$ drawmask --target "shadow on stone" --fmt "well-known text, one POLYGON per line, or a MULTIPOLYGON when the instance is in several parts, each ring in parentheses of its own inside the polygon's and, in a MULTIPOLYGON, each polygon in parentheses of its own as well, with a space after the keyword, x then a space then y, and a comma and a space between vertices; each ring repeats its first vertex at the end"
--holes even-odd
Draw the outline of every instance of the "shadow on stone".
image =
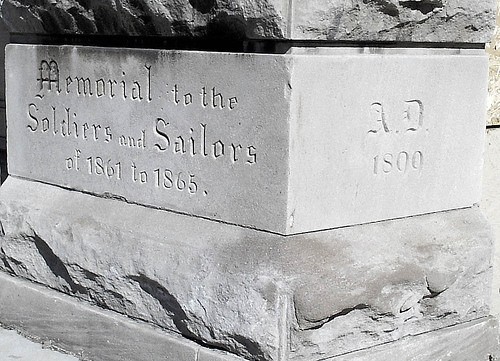
POLYGON ((40 238, 36 233, 34 233, 33 240, 36 247, 38 251, 53 274, 65 280, 73 293, 86 294, 88 293, 86 288, 74 282, 62 260, 54 254, 54 253, 47 243, 40 238))
POLYGON ((232 39, 237 39, 242 40, 246 38, 246 24, 243 18, 225 13, 220 13, 214 18, 213 18, 207 26, 207 31, 206 36, 209 38, 232 39))
POLYGON ((200 12, 201 13, 206 14, 210 12, 216 5, 216 1, 214 0, 189 0, 189 2, 193 8, 200 12))
POLYGON ((129 278, 138 283, 141 289, 159 302, 162 307, 169 315, 172 319, 175 325, 182 335, 191 339, 198 339, 198 337, 189 330, 186 324, 187 316, 179 303, 173 295, 168 292, 169 291, 157 282, 143 275, 139 275, 137 276, 130 276, 129 278))

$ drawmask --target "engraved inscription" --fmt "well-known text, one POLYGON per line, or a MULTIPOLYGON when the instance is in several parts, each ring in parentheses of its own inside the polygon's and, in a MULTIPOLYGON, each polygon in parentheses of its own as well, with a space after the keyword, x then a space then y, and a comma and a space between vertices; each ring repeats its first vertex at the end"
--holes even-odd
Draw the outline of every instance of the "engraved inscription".
POLYGON ((385 112, 382 104, 378 102, 371 103, 370 119, 372 124, 372 128, 367 132, 375 134, 382 132, 386 133, 390 132, 387 121, 385 112))
POLYGON ((243 162, 249 165, 255 164, 257 160, 256 148, 252 145, 248 145, 244 148, 241 143, 228 142, 220 139, 213 140, 209 137, 207 124, 200 123, 198 128, 191 128, 184 134, 175 135, 170 132, 171 123, 160 117, 156 119, 156 123, 154 133, 156 141, 153 146, 158 152, 170 152, 180 155, 187 154, 194 158, 196 156, 205 158, 209 157, 215 160, 224 157, 229 157, 232 163, 243 162))
POLYGON ((95 157, 87 157, 87 166, 88 174, 102 175, 110 179, 114 177, 118 180, 122 180, 122 169, 121 162, 114 162, 110 159, 104 161, 102 157, 97 156, 95 157))
POLYGON ((409 100, 405 101, 406 109, 404 112, 403 121, 405 124, 406 132, 413 131, 417 131, 423 127, 424 117, 424 110, 423 103, 419 100, 409 100))
POLYGON ((163 187, 166 189, 175 189, 179 191, 186 191, 191 194, 195 194, 198 190, 198 186, 196 182, 196 178, 195 174, 179 172, 176 174, 171 170, 167 168, 162 169, 158 168, 154 169, 155 181, 155 187, 163 187))
POLYGON ((218 125, 204 116, 208 112, 234 112, 242 102, 238 96, 227 92, 221 85, 200 83, 195 87, 173 81, 163 74, 156 73, 153 65, 144 63, 134 68, 100 74, 79 69, 70 69, 57 59, 45 59, 40 62, 36 72, 37 92, 27 106, 25 128, 29 134, 50 139, 64 140, 73 149, 65 157, 61 167, 67 174, 129 184, 136 187, 149 187, 154 192, 176 192, 190 196, 201 195, 205 197, 210 194, 209 185, 187 165, 190 159, 201 160, 196 163, 199 168, 208 162, 215 162, 224 166, 245 167, 255 166, 259 159, 257 147, 250 141, 233 139, 230 134, 221 136, 217 129, 218 125), (124 131, 116 120, 116 115, 94 113, 90 119, 82 105, 91 100, 97 102, 121 101, 143 103, 154 103, 148 114, 149 120, 141 123, 141 128, 124 131), (156 166, 142 164, 138 156, 142 151, 155 156, 156 166), (198 108, 199 119, 184 116, 183 108, 198 108), (88 151, 88 143, 99 147, 99 151, 88 151), (165 87, 153 87, 153 82, 159 82, 165 87), (111 117, 116 121, 107 121, 111 117))
POLYGON ((42 60, 40 64, 39 71, 39 77, 36 79, 39 83, 39 89, 43 90, 46 85, 49 91, 55 88, 55 90, 60 91, 59 84, 59 68, 57 62, 53 60, 48 61, 42 60))
MULTIPOLYGON (((238 98, 235 96, 227 97, 214 86, 209 89, 207 86, 203 86, 198 94, 199 98, 199 103, 202 108, 223 109, 234 110, 238 103, 238 98)), ((183 92, 178 84, 174 84, 170 89, 170 84, 165 84, 169 90, 170 96, 167 97, 167 101, 174 103, 176 105, 180 105, 189 106, 195 104, 194 99, 194 95, 190 92, 183 92)))
POLYGON ((92 97, 112 99, 118 98, 124 100, 129 99, 133 101, 144 101, 151 102, 153 99, 151 84, 151 66, 146 64, 141 68, 141 79, 135 79, 129 80, 125 71, 121 71, 121 78, 106 79, 102 78, 93 78, 89 76, 68 74, 65 78, 64 85, 65 83, 64 93, 67 95, 73 95, 87 97, 92 97))
POLYGON ((403 101, 402 110, 399 111, 400 116, 391 117, 387 112, 383 104, 379 102, 373 102, 370 107, 370 129, 368 130, 368 134, 383 134, 413 132, 423 129, 424 123, 424 107, 422 101, 415 99, 403 101))
POLYGON ((406 173, 413 170, 417 171, 422 169, 424 160, 422 151, 416 151, 410 154, 410 152, 402 151, 397 154, 390 153, 386 153, 382 156, 378 155, 373 158, 373 171, 375 175, 382 173, 388 174, 391 173, 406 173))
MULTIPOLYGON (((371 136, 379 135, 378 141, 383 143, 387 142, 392 144, 402 137, 407 137, 414 133, 426 134, 429 130, 424 127, 424 106, 422 101, 418 99, 411 99, 401 102, 400 107, 395 111, 390 112, 381 102, 374 102, 370 104, 369 121, 369 127, 367 134, 371 136)), ((413 150, 415 151, 401 150, 403 151, 389 152, 373 156, 373 175, 390 174, 404 174, 422 170, 424 163, 424 155, 422 150, 413 150)))
POLYGON ((113 137, 110 126, 86 122, 82 123, 78 119, 77 113, 72 111, 69 107, 62 110, 54 106, 50 106, 50 113, 41 113, 41 111, 36 103, 30 103, 28 106, 28 122, 26 126, 31 132, 34 132, 66 138, 71 137, 86 140, 102 141, 109 143, 113 137))

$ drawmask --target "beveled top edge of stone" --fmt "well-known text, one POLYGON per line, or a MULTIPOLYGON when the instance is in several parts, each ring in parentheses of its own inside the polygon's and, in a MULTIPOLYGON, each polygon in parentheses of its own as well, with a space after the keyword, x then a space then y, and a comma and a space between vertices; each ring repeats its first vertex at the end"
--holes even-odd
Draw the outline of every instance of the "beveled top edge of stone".
POLYGON ((212 55, 216 54, 225 56, 226 55, 253 57, 256 56, 260 57, 269 56, 281 56, 286 54, 251 53, 245 52, 231 52, 221 51, 203 50, 181 49, 164 49, 152 48, 130 47, 101 46, 85 45, 77 45, 65 44, 61 45, 49 44, 41 44, 35 43, 31 44, 25 43, 8 43, 5 47, 6 52, 11 48, 21 47, 34 48, 69 49, 95 50, 105 52, 118 52, 141 53, 150 53, 154 54, 157 53, 180 54, 201 54, 212 55))
POLYGON ((192 50, 155 49, 147 48, 109 47, 81 45, 62 45, 24 44, 8 43, 4 49, 19 47, 29 47, 34 48, 38 47, 55 48, 94 49, 100 51, 120 52, 125 51, 135 52, 170 53, 213 54, 256 57, 277 56, 334 56, 357 55, 407 55, 411 56, 422 55, 439 55, 448 56, 452 55, 481 56, 487 55, 485 49, 453 48, 436 48, 428 47, 424 48, 384 47, 370 47, 366 46, 352 47, 291 47, 286 53, 282 54, 255 53, 235 52, 222 52, 214 51, 192 50))
POLYGON ((484 49, 458 48, 437 48, 429 47, 421 48, 407 47, 387 47, 365 46, 361 46, 357 47, 293 47, 286 53, 292 55, 323 55, 327 56, 344 55, 443 55, 447 56, 452 55, 483 56, 487 53, 484 49))

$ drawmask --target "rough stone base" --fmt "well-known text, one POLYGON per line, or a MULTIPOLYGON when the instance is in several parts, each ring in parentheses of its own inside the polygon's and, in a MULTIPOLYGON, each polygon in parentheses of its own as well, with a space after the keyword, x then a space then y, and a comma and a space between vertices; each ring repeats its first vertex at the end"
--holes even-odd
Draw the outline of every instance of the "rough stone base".
MULTIPOLYGON (((450 347, 442 348, 447 338, 436 337, 435 350, 415 345, 411 336, 462 324, 458 329, 470 330, 456 337, 464 351, 493 353, 488 336, 472 348, 463 341, 481 332, 470 321, 484 319, 489 313, 491 272, 492 238, 488 224, 477 207, 308 234, 285 237, 130 204, 117 200, 101 198, 21 179, 9 178, 0 189, 0 270, 42 284, 90 303, 147 323, 183 339, 182 345, 190 344, 190 356, 173 356, 175 360, 195 360, 200 345, 227 351, 250 360, 323 360, 379 345, 399 340, 412 354, 424 350, 438 354, 459 349, 452 337, 450 347)), ((2 286, 2 317, 6 323, 7 305, 22 304, 23 296, 4 301, 22 291, 9 291, 2 286)), ((42 312, 48 321, 73 323, 57 306, 52 311, 42 312)), ((99 337, 97 329, 108 330, 107 326, 78 326, 78 330, 92 330, 82 338, 99 337)), ((20 325, 24 311, 20 311, 9 323, 20 325)), ((420 336, 426 345, 432 341, 426 336, 420 336)), ((31 301, 31 308, 37 309, 38 301, 31 301)))
MULTIPOLYGON (((243 359, 220 351, 207 349, 187 340, 166 334, 147 325, 135 322, 122 316, 87 305, 72 298, 41 286, 0 273, 0 322, 9 327, 16 329, 34 340, 74 354, 82 360, 117 361, 171 360, 176 361, 238 361, 243 359)), ((485 317, 477 320, 419 335, 407 337, 399 341, 374 347, 364 350, 321 360, 366 361, 410 360, 415 361, 443 360, 464 361, 485 361, 496 360, 498 356, 498 321, 492 317, 485 317)))
MULTIPOLYGON (((33 340, 70 353, 85 361, 144 361, 148 360, 195 361, 237 361, 242 359, 217 350, 210 350, 183 338, 169 335, 143 323, 139 323, 108 311, 103 310, 41 286, 0 273, 0 323, 6 327, 15 329, 33 340)), ((0 349, 0 360, 2 360, 0 349)))

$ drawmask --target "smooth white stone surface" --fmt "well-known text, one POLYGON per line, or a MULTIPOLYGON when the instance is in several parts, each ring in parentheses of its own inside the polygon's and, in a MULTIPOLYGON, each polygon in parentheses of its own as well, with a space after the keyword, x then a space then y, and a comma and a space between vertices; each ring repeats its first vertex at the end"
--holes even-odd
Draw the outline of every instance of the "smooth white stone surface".
POLYGON ((24 338, 15 331, 2 329, 0 327, 0 361, 9 361, 13 360, 22 361, 78 361, 78 358, 47 349, 43 349, 41 345, 28 340, 24 338))
POLYGON ((470 206, 479 200, 486 102, 487 61, 483 51, 448 49, 377 49, 373 48, 295 49, 284 55, 270 55, 17 45, 9 45, 7 50, 8 124, 10 174, 101 195, 125 198, 129 201, 283 234, 292 234, 470 206))

